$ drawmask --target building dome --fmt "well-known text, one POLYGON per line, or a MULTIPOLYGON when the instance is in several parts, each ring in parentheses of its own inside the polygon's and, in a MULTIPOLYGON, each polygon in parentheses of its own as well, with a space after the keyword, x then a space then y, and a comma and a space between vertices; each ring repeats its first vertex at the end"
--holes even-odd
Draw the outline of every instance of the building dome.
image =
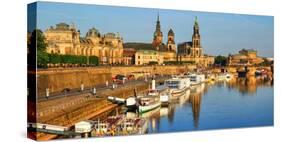
POLYGON ((58 23, 60 24, 56 24, 56 29, 59 30, 69 30, 70 26, 68 24, 64 23, 58 23))
POLYGON ((114 33, 113 33, 109 32, 111 33, 106 33, 105 36, 107 38, 116 38, 116 34, 114 33))
POLYGON ((168 33, 169 36, 174 36, 174 33, 172 29, 170 29, 168 33))
POLYGON ((232 58, 233 59, 238 60, 242 59, 246 59, 249 58, 245 55, 241 54, 236 54, 231 56, 232 58))
POLYGON ((100 33, 99 32, 96 28, 91 28, 93 29, 89 29, 89 30, 86 34, 87 37, 100 37, 100 33))

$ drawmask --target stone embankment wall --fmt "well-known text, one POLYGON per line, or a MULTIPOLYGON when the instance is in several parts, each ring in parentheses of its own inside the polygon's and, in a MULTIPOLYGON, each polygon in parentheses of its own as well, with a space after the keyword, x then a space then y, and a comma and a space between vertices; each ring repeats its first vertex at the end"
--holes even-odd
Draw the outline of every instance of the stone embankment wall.
POLYGON ((137 66, 115 67, 103 67, 81 68, 71 68, 51 69, 37 70, 37 87, 39 96, 44 95, 47 87, 48 89, 49 87, 50 93, 62 91, 64 88, 68 88, 72 89, 76 88, 80 88, 81 84, 83 83, 85 88, 103 84, 107 81, 112 82, 112 76, 119 74, 128 75, 133 72, 148 72, 152 74, 161 74, 166 75, 182 73, 195 68, 196 67, 191 65, 187 66, 181 65, 183 66, 137 66))

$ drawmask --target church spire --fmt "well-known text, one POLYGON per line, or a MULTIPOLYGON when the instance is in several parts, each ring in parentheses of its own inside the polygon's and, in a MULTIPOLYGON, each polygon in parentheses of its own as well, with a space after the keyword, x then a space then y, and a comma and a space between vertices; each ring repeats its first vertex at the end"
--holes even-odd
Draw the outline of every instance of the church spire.
POLYGON ((197 15, 195 18, 195 24, 193 25, 199 26, 198 21, 197 15))
POLYGON ((157 32, 161 32, 160 20, 159 15, 159 11, 157 15, 156 29, 157 32))
POLYGON ((200 35, 199 32, 199 25, 197 16, 196 15, 193 29, 194 30, 193 35, 200 35))
POLYGON ((158 47, 159 49, 160 44, 162 44, 163 35, 161 31, 160 20, 159 11, 157 14, 157 18, 156 27, 155 31, 153 35, 153 47, 158 47))
MULTIPOLYGON (((199 26, 197 17, 196 15, 193 29, 192 43, 192 47, 195 48, 201 48, 200 39, 199 26)), ((202 54, 201 50, 200 52, 193 53, 193 55, 197 57, 197 56, 201 56, 202 54)))
POLYGON ((158 11, 157 17, 157 21, 160 21, 159 17, 159 13, 158 11))

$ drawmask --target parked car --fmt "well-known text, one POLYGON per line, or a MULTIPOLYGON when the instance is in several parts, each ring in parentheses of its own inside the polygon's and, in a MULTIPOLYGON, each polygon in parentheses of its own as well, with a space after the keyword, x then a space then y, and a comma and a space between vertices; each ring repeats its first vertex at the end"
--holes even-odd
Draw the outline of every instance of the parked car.
POLYGON ((134 75, 130 75, 126 78, 128 78, 128 80, 135 80, 135 76, 134 75))
POLYGON ((122 83, 126 83, 124 82, 128 80, 126 76, 118 74, 118 75, 115 76, 114 81, 118 83, 119 84, 124 84, 122 83))

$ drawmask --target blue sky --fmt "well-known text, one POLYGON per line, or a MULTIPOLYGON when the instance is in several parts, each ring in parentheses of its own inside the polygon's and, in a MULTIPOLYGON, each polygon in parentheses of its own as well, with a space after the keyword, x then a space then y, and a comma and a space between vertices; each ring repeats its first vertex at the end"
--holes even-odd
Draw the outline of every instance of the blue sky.
POLYGON ((272 16, 265 16, 243 15, 236 14, 214 13, 187 11, 141 8, 119 7, 93 5, 77 4, 57 3, 39 2, 37 6, 37 27, 40 29, 45 30, 49 27, 61 22, 64 22, 68 24, 74 23, 77 28, 81 31, 81 36, 85 36, 86 32, 93 27, 97 28, 102 34, 109 32, 119 32, 125 42, 145 42, 150 43, 152 40, 157 18, 157 14, 159 11, 161 25, 161 29, 164 35, 164 42, 166 42, 169 29, 172 28, 175 33, 175 41, 178 43, 191 40, 193 27, 195 16, 198 17, 200 27, 201 41, 205 53, 213 55, 221 55, 236 54, 241 48, 258 50, 259 56, 273 57, 273 37, 274 33, 273 18, 272 16))

